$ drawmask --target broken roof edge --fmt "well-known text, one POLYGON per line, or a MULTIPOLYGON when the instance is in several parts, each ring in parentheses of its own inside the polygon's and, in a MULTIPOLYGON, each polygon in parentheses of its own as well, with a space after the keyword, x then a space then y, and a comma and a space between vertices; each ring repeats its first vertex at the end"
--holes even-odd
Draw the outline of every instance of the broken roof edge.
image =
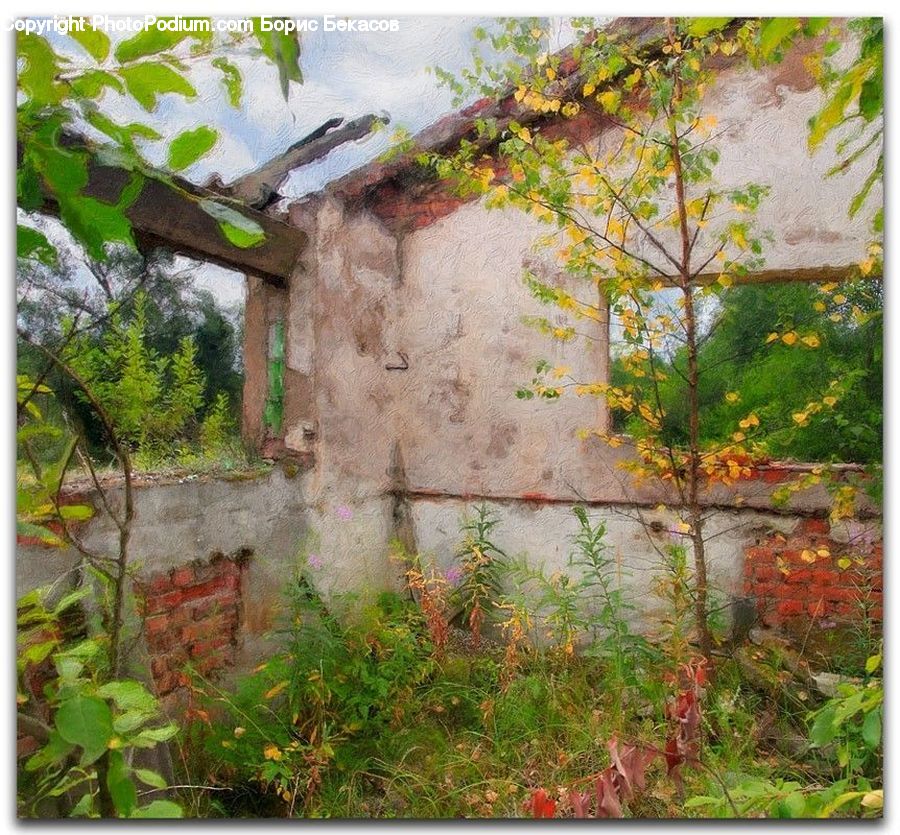
MULTIPOLYGON (((368 192, 387 182, 416 172, 416 179, 437 181, 419 166, 416 157, 423 152, 447 152, 474 130, 476 119, 496 118, 505 124, 514 119, 528 125, 539 123, 553 123, 566 118, 557 113, 542 113, 515 101, 513 88, 500 98, 484 97, 443 116, 411 138, 412 149, 390 160, 375 159, 326 184, 320 191, 309 194, 307 198, 324 193, 348 200, 363 199, 368 192)), ((596 31, 635 38, 641 46, 649 46, 661 39, 664 34, 664 17, 617 17, 596 31)), ((555 54, 560 58, 559 79, 569 88, 579 81, 578 66, 572 55, 574 45, 569 45, 555 54)), ((484 144, 485 150, 497 146, 499 139, 484 144)))

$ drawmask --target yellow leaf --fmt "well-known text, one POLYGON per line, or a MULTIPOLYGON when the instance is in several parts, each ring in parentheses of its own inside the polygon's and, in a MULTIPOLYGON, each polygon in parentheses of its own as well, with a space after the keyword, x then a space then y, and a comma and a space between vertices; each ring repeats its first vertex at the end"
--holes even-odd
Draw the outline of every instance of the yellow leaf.
POLYGON ((812 551, 808 549, 804 549, 801 553, 800 557, 804 562, 809 563, 813 563, 817 560, 816 554, 812 551))
POLYGON ((739 443, 746 439, 746 435, 742 432, 735 432, 732 436, 732 440, 739 443))
POLYGON ((277 684, 269 690, 264 694, 264 699, 269 700, 273 698, 281 692, 288 686, 289 682, 286 680, 277 684))
POLYGON ((808 421, 808 414, 804 412, 792 413, 792 418, 794 422, 801 426, 805 425, 808 421))
POLYGON ((725 288, 732 286, 734 282, 733 278, 723 273, 724 274, 720 274, 717 280, 720 285, 725 288))
POLYGON ((852 561, 846 557, 841 557, 837 562, 838 567, 844 570, 848 569, 852 565, 852 561))
POLYGON ((548 67, 545 72, 548 79, 552 81, 556 79, 557 75, 555 70, 551 67, 548 67))
POLYGON ((779 336, 777 332, 770 333, 766 339, 766 344, 768 344, 778 340, 779 336))
POLYGON ((553 375, 556 379, 560 379, 571 373, 571 368, 567 366, 559 366, 553 370, 553 375))
POLYGON ((691 527, 687 522, 682 521, 677 524, 677 529, 680 533, 687 534, 691 532, 691 527))
POLYGON ((759 420, 755 413, 752 413, 738 423, 742 429, 746 429, 752 426, 759 426, 759 420))
POLYGON ((740 399, 740 393, 732 391, 725 394, 725 398, 727 402, 732 403, 737 403, 740 399))
POLYGON ((874 790, 865 794, 861 801, 861 805, 867 808, 874 809, 879 809, 883 808, 883 790, 874 790))
POLYGON ((820 342, 819 338, 815 335, 810 335, 803 337, 801 341, 809 347, 812 348, 816 348, 820 346, 820 342))
POLYGON ((589 97, 594 93, 596 89, 596 85, 589 82, 584 85, 583 90, 583 97, 589 97))
POLYGON ((822 402, 828 406, 833 407, 837 402, 837 398, 833 396, 824 397, 822 402))
POLYGON ((829 557, 830 553, 829 548, 821 547, 815 550, 818 557, 825 558, 829 557))
POLYGON ((833 297, 833 301, 837 304, 842 304, 846 303, 847 299, 846 295, 841 294, 837 294, 833 297))
POLYGON ((621 95, 615 91, 608 91, 601 94, 597 97, 598 101, 607 111, 611 112, 615 110, 618 104, 621 95))
POLYGON ((532 137, 530 131, 527 127, 522 127, 518 133, 518 137, 523 141, 529 144, 533 143, 532 142, 532 137))

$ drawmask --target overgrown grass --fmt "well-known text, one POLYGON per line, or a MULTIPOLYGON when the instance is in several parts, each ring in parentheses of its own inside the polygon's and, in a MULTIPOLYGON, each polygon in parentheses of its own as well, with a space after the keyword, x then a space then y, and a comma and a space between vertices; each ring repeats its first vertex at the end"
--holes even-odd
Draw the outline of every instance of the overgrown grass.
MULTIPOLYGON (((287 636, 286 652, 243 681, 235 694, 208 688, 211 724, 200 722, 193 728, 184 762, 193 764, 188 780, 227 789, 201 798, 195 814, 233 817, 288 816, 355 818, 520 817, 533 789, 572 786, 609 765, 608 742, 613 739, 662 748, 670 731, 665 702, 674 689, 648 670, 623 692, 621 679, 600 659, 548 649, 530 652, 510 680, 503 675, 504 649, 489 644, 475 653, 463 647, 457 631, 442 661, 435 663, 421 616, 411 602, 384 595, 361 625, 343 629, 314 598, 307 598, 306 613, 322 619, 317 625, 294 623, 287 636)), ((821 776, 813 758, 784 756, 770 740, 803 733, 805 713, 773 712, 762 697, 748 688, 734 662, 723 660, 704 696, 701 753, 705 769, 685 768, 683 793, 668 779, 662 757, 649 769, 647 789, 630 803, 626 814, 637 817, 703 817, 705 809, 685 807, 685 797, 721 794, 719 781, 764 780, 774 775, 809 782, 821 776)))

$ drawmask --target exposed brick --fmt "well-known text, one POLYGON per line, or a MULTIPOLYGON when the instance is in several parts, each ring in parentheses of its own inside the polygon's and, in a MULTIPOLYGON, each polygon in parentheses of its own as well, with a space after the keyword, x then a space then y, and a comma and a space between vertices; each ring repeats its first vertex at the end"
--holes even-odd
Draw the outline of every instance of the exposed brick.
POLYGON ((851 602, 859 599, 859 593, 854 589, 843 588, 835 586, 825 586, 817 588, 818 592, 827 600, 833 602, 843 602, 841 601, 851 602))
POLYGON ((827 605, 822 599, 817 601, 808 603, 808 612, 810 617, 817 618, 823 617, 827 613, 828 609, 827 605))
POLYGON ((170 620, 168 614, 163 613, 146 618, 144 622, 145 628, 148 636, 153 636, 168 631, 170 627, 170 620))
POLYGON ((792 585, 803 584, 809 584, 813 578, 813 571, 808 568, 793 568, 785 578, 785 582, 792 585))
POLYGON ((170 590, 172 586, 171 579, 168 574, 160 574, 153 577, 147 587, 147 592, 152 595, 157 595, 170 590))
POLYGON ((780 601, 777 606, 777 613, 783 617, 787 617, 799 615, 804 612, 804 605, 801 601, 788 599, 780 601))
POLYGON ((760 564, 755 567, 755 577, 757 581, 766 582, 777 581, 781 579, 781 573, 773 565, 767 564, 760 564))
POLYGON ((193 583, 195 578, 194 569, 190 566, 183 566, 175 570, 172 575, 172 581, 175 586, 180 587, 187 586, 193 583))
POLYGON ((167 611, 179 605, 182 601, 182 592, 178 590, 173 590, 166 593, 158 595, 148 596, 146 601, 148 614, 156 614, 167 611))
POLYGON ((197 669, 203 675, 208 675, 216 671, 222 670, 228 667, 233 663, 230 655, 220 651, 220 652, 207 656, 197 662, 197 669))
POLYGON ((827 519, 811 518, 804 520, 801 526, 804 531, 810 534, 818 534, 826 536, 830 535, 830 524, 827 519))
POLYGON ((195 642, 191 647, 191 654, 192 658, 198 658, 210 656, 231 646, 231 640, 226 636, 195 642))

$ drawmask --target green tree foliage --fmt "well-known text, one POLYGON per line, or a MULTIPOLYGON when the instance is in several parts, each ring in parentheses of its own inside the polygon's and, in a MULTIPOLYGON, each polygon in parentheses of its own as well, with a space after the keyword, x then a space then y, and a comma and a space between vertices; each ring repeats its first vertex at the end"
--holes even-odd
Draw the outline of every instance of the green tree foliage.
MULTIPOLYGON (((202 414, 207 383, 205 375, 197 360, 197 346, 192 336, 183 336, 176 349, 169 355, 162 354, 154 348, 147 336, 147 297, 138 293, 131 311, 125 315, 117 311, 111 315, 108 325, 97 339, 83 334, 73 340, 67 354, 70 364, 92 391, 117 426, 120 437, 141 452, 145 462, 171 458, 203 439, 202 414)), ((230 424, 228 395, 220 391, 209 408, 206 436, 222 446, 225 433, 230 424)))
MULTIPOLYGON (((772 428, 766 440, 766 451, 774 457, 808 461, 878 463, 882 460, 883 380, 882 321, 879 285, 861 282, 841 287, 841 294, 825 293, 817 286, 804 284, 744 286, 731 288, 721 296, 722 303, 700 351, 700 361, 705 370, 700 385, 701 425, 705 444, 728 444, 738 418, 751 411, 772 428), (792 415, 802 415, 805 406, 830 388, 841 395, 833 407, 816 412, 798 423, 792 415), (814 330, 813 348, 800 340, 789 346, 782 339, 767 345, 770 334, 809 333, 814 330)), ((684 382, 676 370, 684 370, 683 350, 662 366, 668 378, 660 384, 661 399, 668 417, 666 431, 671 443, 685 443, 688 422, 684 382)), ((615 361, 611 372, 614 384, 624 386, 630 379, 622 361, 615 361)), ((642 422, 619 415, 619 427, 640 434, 642 422)))
MULTIPOLYGON (((220 35, 210 26, 197 25, 194 32, 166 30, 166 19, 113 46, 108 36, 84 19, 85 31, 72 30, 63 45, 35 33, 17 33, 17 56, 20 62, 16 127, 19 158, 17 177, 17 205, 26 212, 41 211, 47 198, 57 205, 62 223, 92 259, 103 260, 111 243, 135 248, 127 212, 148 178, 159 179, 193 199, 169 174, 150 165, 144 153, 148 143, 166 143, 158 128, 145 122, 123 122, 118 97, 130 98, 151 115, 172 95, 190 101, 198 98, 195 75, 208 62, 220 72, 224 92, 232 106, 239 107, 242 99, 241 71, 229 58, 240 53, 262 55, 277 68, 284 97, 288 98, 290 82, 302 82, 299 66, 300 47, 297 33, 263 32, 258 24, 251 33, 220 35), (85 195, 92 152, 129 172, 129 180, 113 202, 85 195), (88 133, 103 138, 89 146, 76 138, 88 133)), ((218 143, 218 131, 202 124, 171 139, 166 154, 170 171, 181 171, 196 162, 218 143)), ((199 205, 217 221, 224 237, 239 247, 259 243, 263 232, 237 209, 205 199, 199 205)), ((48 262, 56 250, 41 231, 21 226, 17 250, 19 257, 48 262)))

